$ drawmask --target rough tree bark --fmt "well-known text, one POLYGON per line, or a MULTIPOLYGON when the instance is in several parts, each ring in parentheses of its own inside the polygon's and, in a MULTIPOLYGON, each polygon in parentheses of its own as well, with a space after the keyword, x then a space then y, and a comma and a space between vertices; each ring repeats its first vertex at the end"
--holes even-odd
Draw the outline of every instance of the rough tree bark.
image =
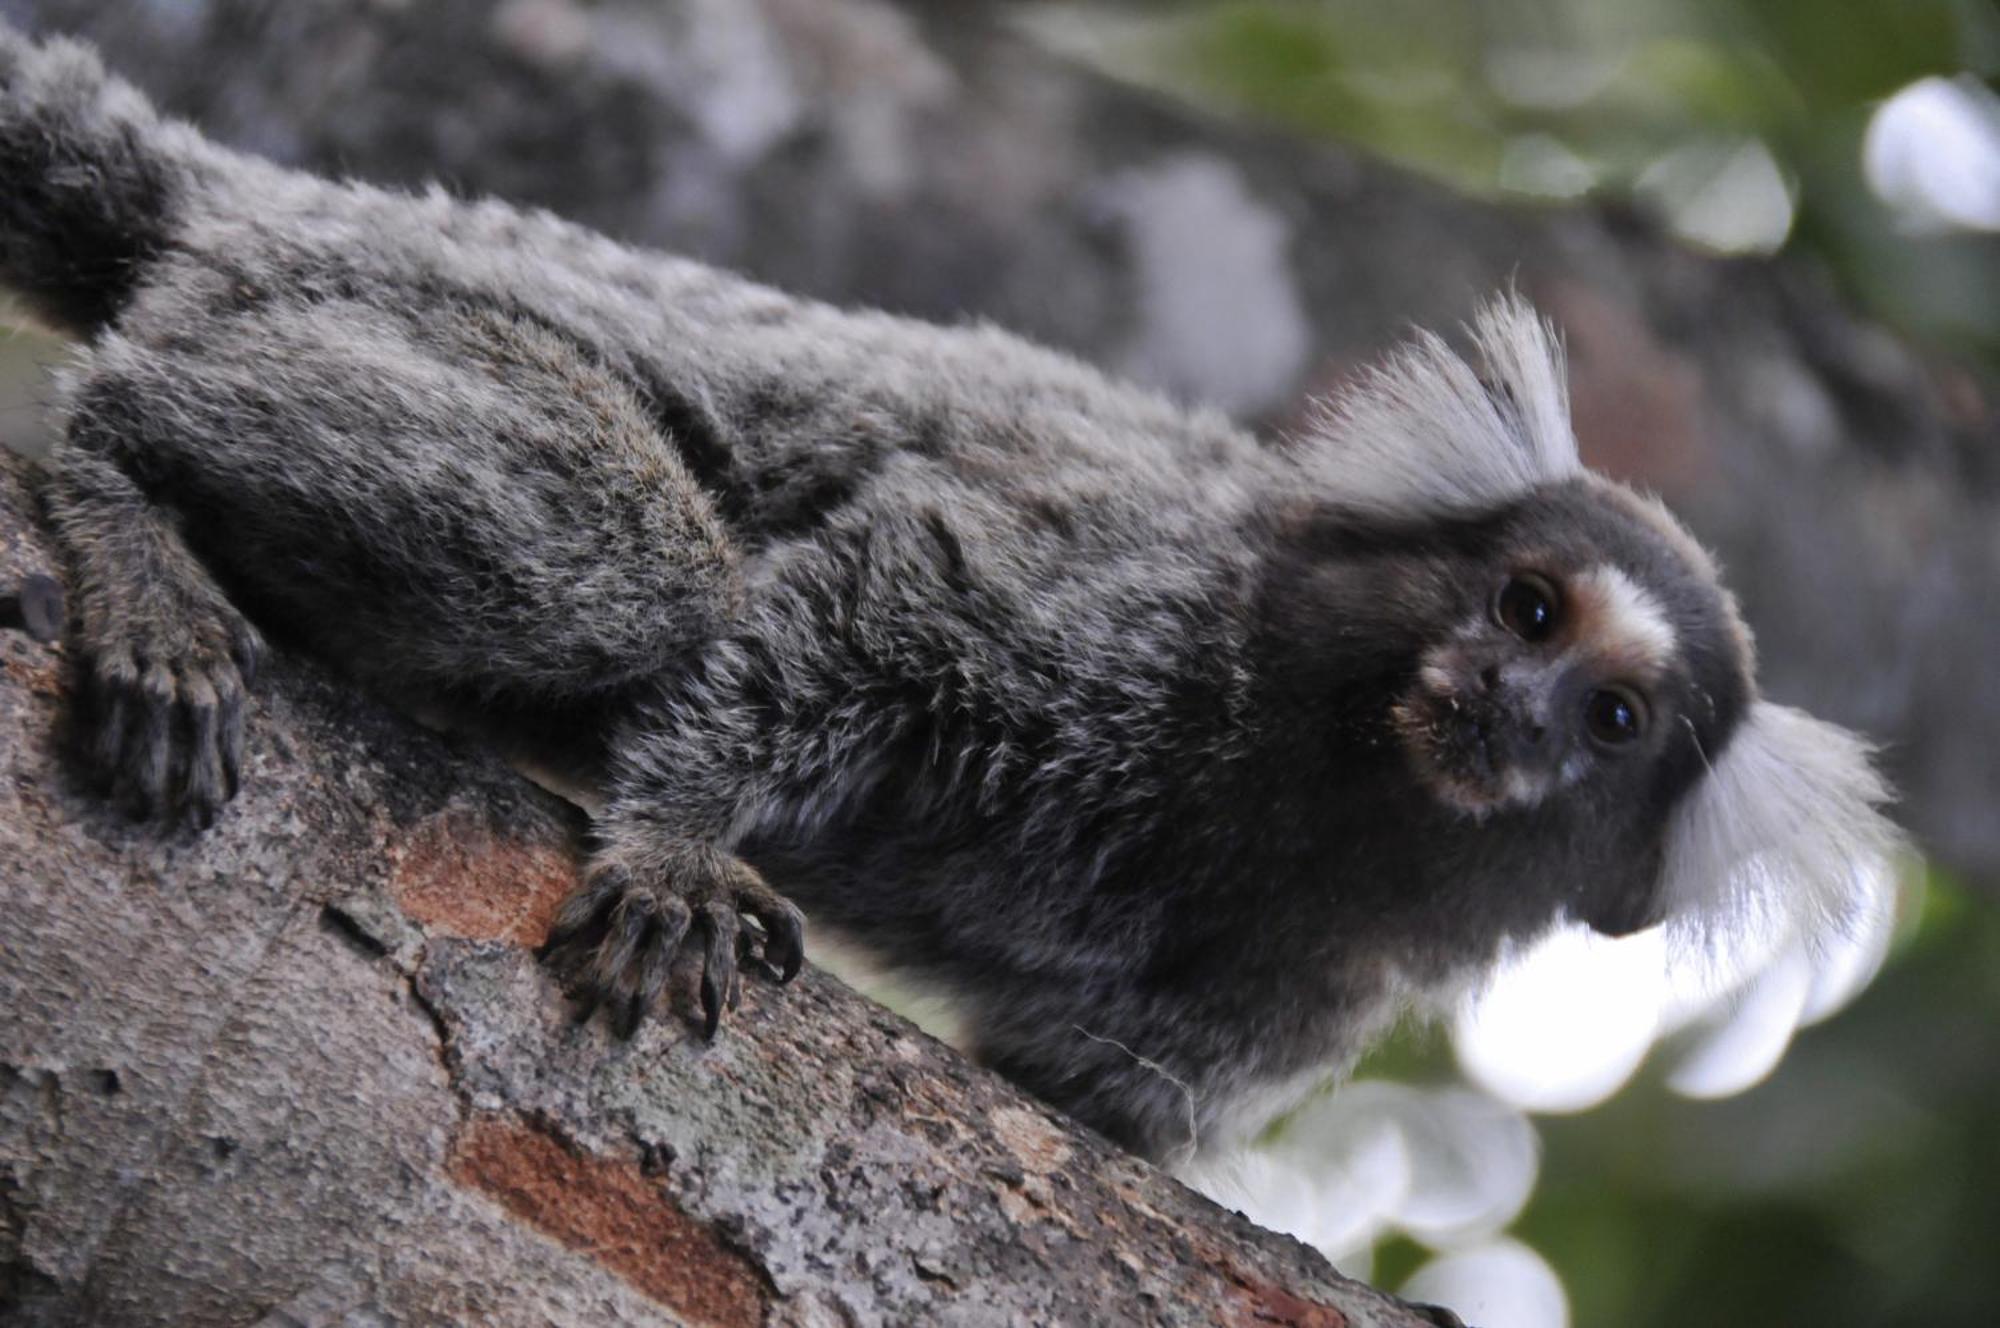
MULTIPOLYGON (((207 836, 167 838, 123 823, 59 773, 61 650, 0 630, 0 1302, 29 1322, 977 1322, 1398 1323, 1399 1311, 1289 1242, 1257 1232, 1063 1124, 817 973, 781 997, 752 986, 731 1033, 710 1048, 668 1023, 624 1047, 572 1025, 527 953, 571 875, 574 817, 492 764, 414 731, 303 663, 280 660, 263 692, 247 794, 207 836)), ((1005 31, 992 4, 865 0, 216 1, 184 6, 0 0, 20 26, 85 33, 152 95, 218 137, 293 163, 395 183, 431 179, 550 207, 619 235, 711 258, 806 293, 943 318, 984 316, 1276 428, 1411 321, 1443 326, 1511 278, 1565 325, 1581 435, 1596 463, 1662 489, 1723 552, 1763 639, 1773 691, 1885 737, 1925 846, 1977 879, 2000 880, 2000 772, 1989 756, 1999 722, 2000 440, 1989 383, 1926 361, 1847 314, 1812 275, 1792 265, 1689 256, 1617 211, 1514 212, 1471 203, 1339 151, 1204 118, 1069 67, 1005 31)), ((0 476, 0 591, 47 565, 10 466, 0 476)))
MULTIPOLYGON (((713 1045, 684 1020, 655 1020, 628 1044, 575 1019, 530 954, 574 876, 578 815, 478 753, 456 752, 304 662, 280 658, 259 690, 243 793, 208 833, 133 826, 65 774, 62 716, 69 680, 61 647, 0 626, 0 1319, 26 1325, 699 1325, 1152 1323, 1397 1328, 1422 1322, 1388 1298, 1342 1278, 1303 1244, 1258 1229, 1081 1130, 815 970, 781 992, 755 981, 713 1045)), ((0 451, 0 587, 57 570, 32 519, 20 461, 0 451)))

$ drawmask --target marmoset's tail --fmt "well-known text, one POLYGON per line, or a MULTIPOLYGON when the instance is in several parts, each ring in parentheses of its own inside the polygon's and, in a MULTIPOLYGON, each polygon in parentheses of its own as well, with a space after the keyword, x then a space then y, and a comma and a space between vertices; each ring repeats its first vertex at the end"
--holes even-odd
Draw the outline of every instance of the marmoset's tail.
POLYGON ((115 318, 131 294, 141 268, 165 248, 178 195, 187 178, 185 151, 199 143, 191 128, 162 120, 137 90, 106 73, 92 49, 69 40, 30 41, 0 19, 0 282, 24 296, 36 313, 68 331, 88 336, 115 318))

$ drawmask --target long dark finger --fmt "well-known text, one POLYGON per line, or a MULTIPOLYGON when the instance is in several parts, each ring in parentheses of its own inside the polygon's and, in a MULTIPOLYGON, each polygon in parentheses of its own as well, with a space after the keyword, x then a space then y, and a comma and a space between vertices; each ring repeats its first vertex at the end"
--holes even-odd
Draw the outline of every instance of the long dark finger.
POLYGON ((184 800, 186 815, 199 829, 212 823, 225 797, 219 734, 219 716, 213 687, 204 679, 193 679, 184 690, 183 710, 187 743, 184 800))
POLYGON ((618 1006, 611 1019, 613 1035, 621 1040, 630 1040, 644 1019, 645 1007, 638 994, 634 992, 628 995, 618 1006))
MULTIPOLYGON (((631 912, 643 912, 644 922, 628 956, 616 968, 610 985, 622 995, 615 1006, 611 1021, 613 1035, 622 1040, 632 1038, 643 1019, 646 1008, 639 995, 646 957, 656 949, 658 922, 648 900, 648 906, 641 910, 622 910, 613 916, 618 919, 631 912)), ((629 928, 622 921, 615 921, 614 930, 621 933, 629 928)), ((622 943, 618 936, 606 943, 606 950, 622 943)), ((604 953, 600 951, 600 963, 610 967, 604 953)))
POLYGON ((588 1024, 602 1004, 601 993, 589 992, 578 996, 571 1012, 571 1022, 573 1026, 578 1027, 588 1024))
POLYGON ((739 909, 756 919, 764 932, 763 959, 779 982, 788 982, 795 977, 803 964, 805 917, 799 909, 755 877, 739 884, 736 894, 739 909))
POLYGON ((172 750, 175 690, 172 674, 164 667, 157 664, 148 668, 140 680, 139 693, 140 712, 135 725, 135 741, 128 753, 127 771, 136 803, 143 814, 154 814, 166 808, 172 750))
POLYGON ((103 670, 94 676, 91 695, 93 728, 91 757, 96 773, 107 788, 115 786, 125 747, 125 736, 130 720, 132 689, 137 677, 126 668, 116 667, 103 670))
POLYGON ((571 891, 561 905, 544 950, 545 954, 554 951, 576 934, 588 928, 608 925, 610 912, 622 893, 625 883, 624 874, 616 869, 603 869, 592 874, 581 887, 571 891))
POLYGON ((216 745, 222 778, 224 800, 234 798, 240 789, 245 727, 243 686, 233 678, 219 680, 217 687, 216 745))
POLYGON ((721 1011, 721 1001, 713 971, 705 967, 700 984, 700 997, 704 1014, 703 1036, 706 1041, 712 1041, 719 1027, 721 1011))
POLYGON ((626 891, 610 908, 606 938, 597 952, 593 968, 594 981, 604 989, 614 991, 626 985, 625 979, 657 921, 657 914, 650 897, 640 891, 626 891))
POLYGON ((246 688, 252 685, 261 666, 264 649, 261 639, 255 631, 246 625, 241 625, 231 632, 231 655, 246 688))
POLYGON ((717 901, 703 905, 701 915, 707 941, 701 985, 705 1039, 712 1040, 718 1028, 724 1002, 736 973, 736 955, 741 925, 733 904, 717 901))
POLYGON ((661 914, 653 934, 639 956, 637 973, 632 992, 628 999, 627 1015, 634 1028, 658 1002, 669 982, 675 957, 691 925, 692 915, 687 905, 679 899, 670 897, 662 901, 661 914))
POLYGON ((594 960, 607 932, 608 913, 589 915, 574 925, 554 927, 536 955, 556 973, 564 989, 574 995, 595 986, 594 960))

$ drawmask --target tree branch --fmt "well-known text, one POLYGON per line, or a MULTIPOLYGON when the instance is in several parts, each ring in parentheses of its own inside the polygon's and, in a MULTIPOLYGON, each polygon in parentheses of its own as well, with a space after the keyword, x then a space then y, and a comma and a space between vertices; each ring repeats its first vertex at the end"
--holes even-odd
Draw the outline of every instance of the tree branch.
MULTIPOLYGON (((592 1324, 1088 1323, 1406 1325, 1422 1322, 1384 1296, 1342 1279, 1313 1251, 1228 1213, 1067 1122, 817 971, 781 991, 755 981, 713 1045, 684 1020, 656 1019, 627 1044, 574 1017, 530 953, 574 876, 578 817, 479 754, 457 753, 306 664, 280 656, 261 685, 242 795, 205 834, 133 825, 69 780, 61 755, 68 683, 62 646, 0 631, 0 1176, 0 1317, 21 1324, 417 1323, 592 1324)), ((51 549, 32 526, 21 463, 0 452, 0 586, 55 572, 51 549)))

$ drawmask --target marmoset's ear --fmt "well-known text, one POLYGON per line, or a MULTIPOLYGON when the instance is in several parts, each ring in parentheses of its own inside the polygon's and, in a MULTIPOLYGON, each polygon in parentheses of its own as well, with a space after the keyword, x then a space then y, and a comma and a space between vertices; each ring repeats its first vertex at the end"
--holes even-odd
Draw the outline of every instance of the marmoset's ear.
POLYGON ((1849 731, 1817 720, 1798 710, 1756 700, 1719 758, 1675 813, 1666 844, 1661 899, 1670 934, 1681 944, 1708 952, 1743 935, 1778 943, 1797 935, 1810 947, 1854 926, 1893 883, 1894 860, 1904 841, 1882 810, 1892 795, 1873 765, 1870 745, 1849 731))
POLYGON ((1561 351, 1553 329, 1522 300, 1510 294, 1496 298, 1481 310, 1470 329, 1480 365, 1470 365, 1433 334, 1424 331, 1350 388, 1318 406, 1301 460, 1345 506, 1386 517, 1421 516, 1457 510, 1491 508, 1539 485, 1575 475, 1581 467, 1569 419, 1566 380, 1561 351))

